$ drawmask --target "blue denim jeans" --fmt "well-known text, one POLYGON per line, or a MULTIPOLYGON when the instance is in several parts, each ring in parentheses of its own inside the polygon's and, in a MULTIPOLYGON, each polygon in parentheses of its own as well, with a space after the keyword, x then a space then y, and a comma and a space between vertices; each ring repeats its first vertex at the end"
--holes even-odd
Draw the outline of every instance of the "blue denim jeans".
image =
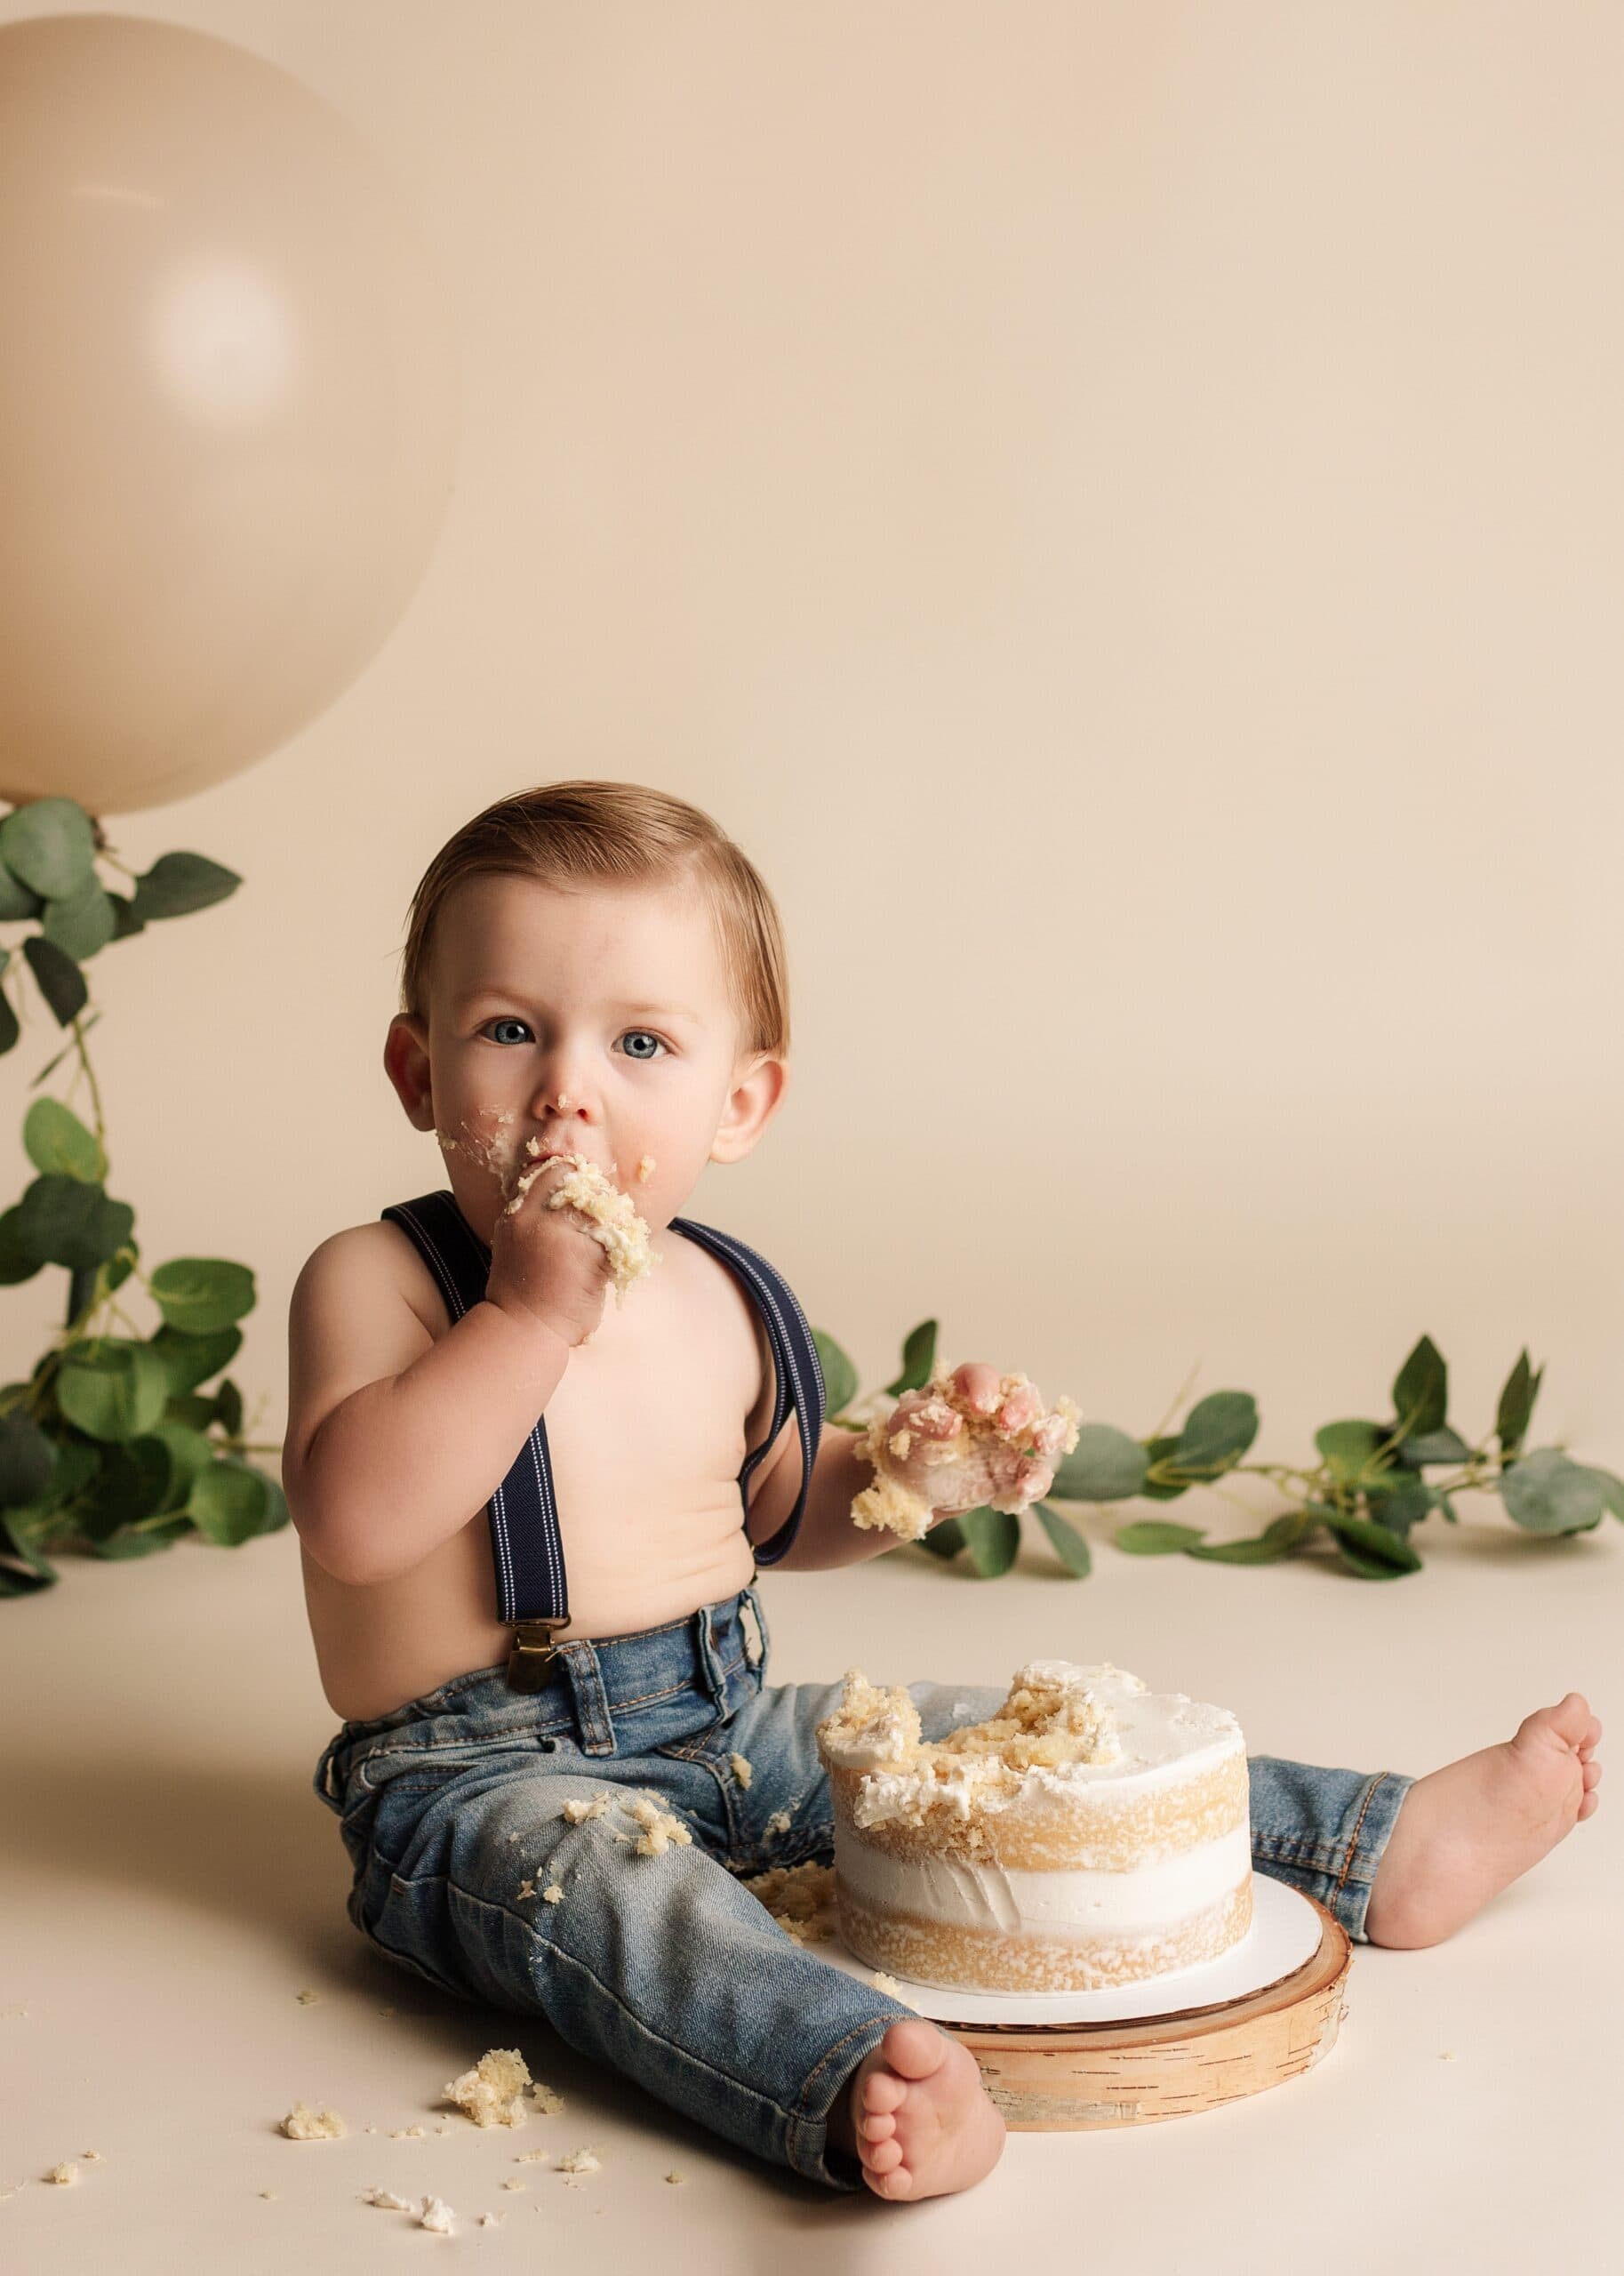
MULTIPOLYGON (((335 1815, 354 1868, 348 1916, 375 1949, 452 1996, 546 2022, 559 2036, 731 2141, 828 2187, 859 2189, 860 2168, 828 2141, 830 2110, 854 2067, 909 2008, 796 1943, 735 1876, 833 1856, 830 1799, 813 1729, 841 1699, 842 1683, 766 1684, 767 1631, 756 1589, 678 1621, 622 1637, 562 1645, 547 1689, 522 1695, 508 1687, 505 1664, 466 1673, 376 1719, 346 1722, 324 1751, 312 1783, 335 1815), (651 1792, 691 1831, 691 1844, 639 1855, 640 1825, 620 1807, 575 1823, 562 1809, 607 1792, 620 1804, 651 1792), (741 1786, 729 1759, 737 1752, 752 1767, 741 1786)), ((1249 1757, 1253 1864, 1319 1898, 1360 1942, 1374 1872, 1412 1778, 1398 1772, 1364 1773, 1249 1757)), ((918 1681, 908 1686, 928 1739, 996 1710, 1000 1690, 918 1681)))

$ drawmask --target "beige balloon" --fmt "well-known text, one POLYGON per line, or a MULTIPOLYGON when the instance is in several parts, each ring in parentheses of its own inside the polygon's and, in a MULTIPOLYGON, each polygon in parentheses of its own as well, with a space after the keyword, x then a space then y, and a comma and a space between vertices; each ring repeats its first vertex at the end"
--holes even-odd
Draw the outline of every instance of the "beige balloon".
POLYGON ((96 814, 151 806, 193 793, 262 758, 329 706, 378 651, 420 582, 455 475, 460 386, 453 309, 446 285, 384 169, 339 113, 280 69, 227 42, 171 25, 105 14, 26 19, 0 30, 0 797, 71 796, 96 814))

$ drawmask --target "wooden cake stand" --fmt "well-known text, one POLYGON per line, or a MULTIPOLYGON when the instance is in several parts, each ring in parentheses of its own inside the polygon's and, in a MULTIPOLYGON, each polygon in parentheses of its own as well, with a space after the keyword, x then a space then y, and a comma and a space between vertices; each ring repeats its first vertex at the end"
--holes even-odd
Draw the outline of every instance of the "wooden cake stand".
POLYGON ((1324 1906, 1303 1894, 1321 1919, 1321 1943, 1312 1958, 1290 1975, 1258 1992, 1208 2008, 1183 2010, 1147 2019, 1076 2025, 1032 2024, 997 2027, 940 2021, 937 2027, 962 2040, 975 2055, 990 2096, 1012 2130, 1091 2129, 1154 2122, 1211 2109, 1292 2080, 1321 2061, 1336 2041, 1352 1954, 1351 1938, 1324 1906))

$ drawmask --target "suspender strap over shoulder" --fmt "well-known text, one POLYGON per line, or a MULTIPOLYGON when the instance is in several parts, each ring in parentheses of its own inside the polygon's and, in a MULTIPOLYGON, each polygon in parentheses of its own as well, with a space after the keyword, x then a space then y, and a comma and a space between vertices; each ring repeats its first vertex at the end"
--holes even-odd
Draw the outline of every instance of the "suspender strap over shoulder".
POLYGON ((742 1498, 754 1471, 776 1439, 791 1406, 796 1414, 803 1461, 801 1485, 795 1505, 771 1540, 754 1550, 757 1566, 776 1564, 788 1551, 797 1531, 805 1505, 822 1426, 824 1386, 812 1334, 798 1302, 784 1277, 764 1258, 736 1237, 688 1220, 675 1218, 669 1223, 730 1265, 744 1286, 765 1326, 774 1358, 776 1386, 772 1421, 763 1442, 748 1456, 739 1477, 742 1498))

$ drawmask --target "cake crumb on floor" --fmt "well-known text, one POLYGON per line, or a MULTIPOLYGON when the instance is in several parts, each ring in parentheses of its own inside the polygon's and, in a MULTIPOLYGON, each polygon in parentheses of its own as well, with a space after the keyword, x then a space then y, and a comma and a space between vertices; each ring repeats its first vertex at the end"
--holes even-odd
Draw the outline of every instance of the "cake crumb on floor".
POLYGON ((526 2115, 521 2098, 525 2088, 532 2084, 525 2060, 517 2048, 487 2050, 476 2064, 444 2087, 443 2097, 458 2104, 475 2123, 484 2128, 494 2125, 515 2127, 524 2124, 526 2115))
POLYGON ((870 1980, 874 1986, 891 1997, 917 2011, 917 2003, 892 1975, 882 1971, 871 1971, 870 1980))
POLYGON ((281 2121, 282 2130, 288 2138, 303 2141, 341 2138, 348 2133, 346 2122, 337 2112, 330 2109, 318 2112, 311 2111, 301 2100, 281 2121))

